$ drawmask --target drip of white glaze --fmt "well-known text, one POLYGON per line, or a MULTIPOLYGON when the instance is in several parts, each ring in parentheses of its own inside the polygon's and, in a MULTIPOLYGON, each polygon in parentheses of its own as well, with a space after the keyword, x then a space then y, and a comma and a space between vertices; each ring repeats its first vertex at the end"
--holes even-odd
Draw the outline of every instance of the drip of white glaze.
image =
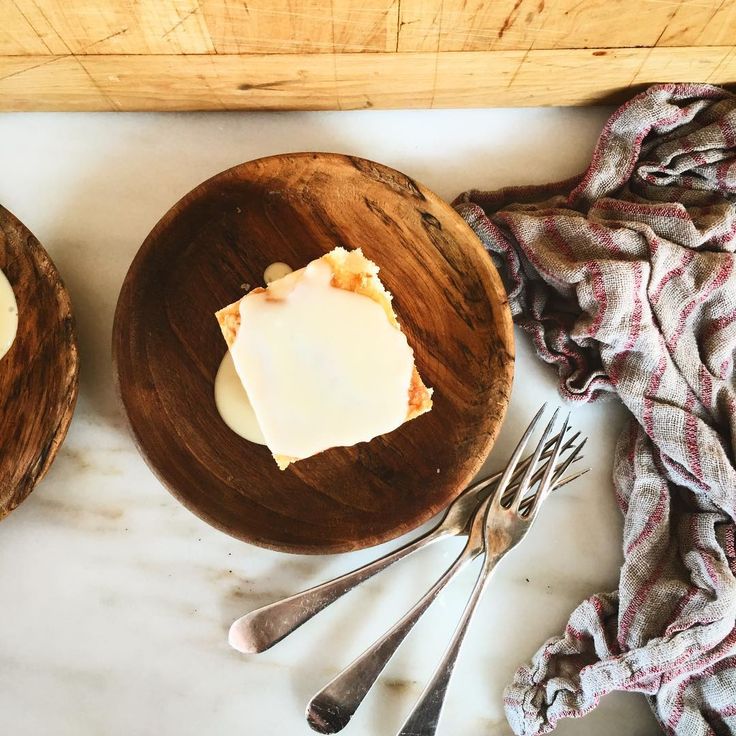
POLYGON ((252 406, 240 379, 236 372, 231 354, 227 352, 222 360, 215 379, 214 389, 215 403, 221 417, 227 426, 237 434, 245 439, 255 443, 263 445, 265 441, 252 406))
POLYGON ((3 272, 0 270, 0 360, 8 352, 14 341, 17 332, 18 320, 18 314, 17 305, 14 293, 10 284, 3 272))
POLYGON ((283 262, 273 262, 265 270, 263 275, 264 283, 268 285, 273 282, 278 280, 292 272, 293 270, 289 265, 283 262))

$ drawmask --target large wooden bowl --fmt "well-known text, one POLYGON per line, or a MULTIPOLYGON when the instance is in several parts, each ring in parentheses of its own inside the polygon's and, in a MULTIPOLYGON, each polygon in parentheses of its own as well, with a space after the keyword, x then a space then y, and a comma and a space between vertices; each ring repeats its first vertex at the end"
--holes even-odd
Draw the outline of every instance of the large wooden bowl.
POLYGON ((69 298, 56 268, 39 242, 25 226, 7 210, 0 206, 0 268, 5 274, 15 294, 19 319, 17 335, 9 351, 0 361, 0 518, 6 516, 24 500, 49 468, 65 436, 72 417, 78 390, 78 352, 75 328, 69 298))
POLYGON ((242 540, 285 551, 308 553, 348 551, 380 543, 413 529, 436 514, 460 493, 487 456, 507 408, 513 373, 513 334, 504 289, 490 259, 473 233, 447 203, 406 175, 374 162, 340 155, 307 153, 277 156, 249 162, 217 175, 190 192, 165 215, 143 243, 124 281, 115 316, 113 350, 119 392, 137 443, 156 475, 185 506, 214 526, 242 540), (265 267, 277 260, 298 268, 338 245, 361 249, 381 267, 381 279, 394 295, 396 312, 414 350, 420 374, 435 389, 433 410, 388 435, 354 447, 334 449, 280 471, 266 449, 237 437, 220 419, 213 398, 213 380, 226 348, 213 313, 242 295, 245 287, 261 284, 265 267))

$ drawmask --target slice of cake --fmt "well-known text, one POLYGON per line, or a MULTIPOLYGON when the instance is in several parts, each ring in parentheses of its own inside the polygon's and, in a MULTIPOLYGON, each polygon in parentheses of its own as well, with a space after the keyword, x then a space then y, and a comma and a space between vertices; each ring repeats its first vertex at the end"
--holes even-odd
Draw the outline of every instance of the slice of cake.
POLYGON ((391 307, 391 296, 378 278, 378 267, 359 250, 336 249, 263 288, 257 288, 216 314, 238 374, 249 397, 266 442, 280 468, 333 447, 354 445, 394 430, 404 422, 432 409, 431 390, 424 385, 415 366, 413 353, 391 307))

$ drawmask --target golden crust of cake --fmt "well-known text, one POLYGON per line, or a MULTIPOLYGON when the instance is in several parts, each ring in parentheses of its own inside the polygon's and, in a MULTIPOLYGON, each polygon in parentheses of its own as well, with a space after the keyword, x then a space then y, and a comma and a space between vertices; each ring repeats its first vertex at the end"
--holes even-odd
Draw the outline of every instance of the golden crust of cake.
POLYGON ((427 388, 424 384, 418 372, 416 366, 414 366, 409 389, 409 396, 407 416, 407 421, 429 411, 432 407, 432 390, 427 388))
MULTIPOLYGON (((332 286, 369 297, 379 304, 384 310, 391 324, 400 329, 392 304, 392 297, 378 278, 379 267, 363 255, 361 249, 349 251, 340 246, 321 257, 331 265, 333 273, 332 286)), ((426 387, 414 365, 409 389, 406 421, 413 419, 432 409, 432 390, 426 387)), ((215 313, 228 348, 232 347, 240 326, 240 299, 215 313)), ((299 459, 280 455, 273 456, 282 471, 291 463, 299 459)), ((261 286, 248 293, 265 291, 261 286)))
POLYGON ((233 345, 240 325, 240 300, 227 306, 215 313, 217 319, 222 333, 229 349, 233 345))
POLYGON ((338 246, 322 258, 329 263, 333 272, 332 285, 339 288, 369 297, 383 308, 391 324, 398 328, 398 322, 392 306, 392 296, 385 288, 378 277, 379 267, 364 256, 361 249, 350 251, 338 246))

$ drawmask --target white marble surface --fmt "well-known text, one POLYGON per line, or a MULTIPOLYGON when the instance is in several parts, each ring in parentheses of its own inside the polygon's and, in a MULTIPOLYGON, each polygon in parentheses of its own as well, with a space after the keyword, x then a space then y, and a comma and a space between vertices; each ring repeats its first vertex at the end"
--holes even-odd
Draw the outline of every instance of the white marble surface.
MULTIPOLYGON (((193 517, 162 488, 136 453, 113 395, 109 343, 117 292, 132 256, 157 219, 188 189, 222 169, 257 156, 292 150, 331 150, 360 154, 402 169, 450 199, 465 188, 545 181, 572 175, 585 166, 608 109, 252 114, 0 115, 0 200, 30 227, 55 259, 69 288, 78 320, 82 359, 80 399, 68 438, 48 477, 0 529, 0 715, 3 733, 13 736, 294 735, 311 733, 302 717, 307 698, 412 603, 459 549, 457 539, 421 553, 348 597, 258 659, 244 657, 227 648, 226 633, 230 620, 251 608, 320 581, 372 557, 376 551, 324 558, 281 555, 236 542, 193 517)), ((586 595, 615 586, 621 555, 621 522, 609 480, 613 444, 626 415, 614 401, 575 409, 574 421, 591 436, 587 457, 594 472, 549 501, 530 539, 500 567, 469 635, 446 706, 441 734, 510 734, 501 705, 502 688, 514 671, 548 636, 562 628, 568 612, 586 595)), ((408 639, 346 732, 355 736, 389 736, 397 730, 447 641, 474 577, 468 573, 441 598, 408 639)), ((553 374, 534 357, 525 338, 518 336, 516 383, 507 422, 493 456, 508 454, 514 438, 543 398, 559 404, 553 374)), ((658 731, 644 700, 637 695, 612 695, 588 718, 560 724, 557 734, 649 734, 658 731)))

